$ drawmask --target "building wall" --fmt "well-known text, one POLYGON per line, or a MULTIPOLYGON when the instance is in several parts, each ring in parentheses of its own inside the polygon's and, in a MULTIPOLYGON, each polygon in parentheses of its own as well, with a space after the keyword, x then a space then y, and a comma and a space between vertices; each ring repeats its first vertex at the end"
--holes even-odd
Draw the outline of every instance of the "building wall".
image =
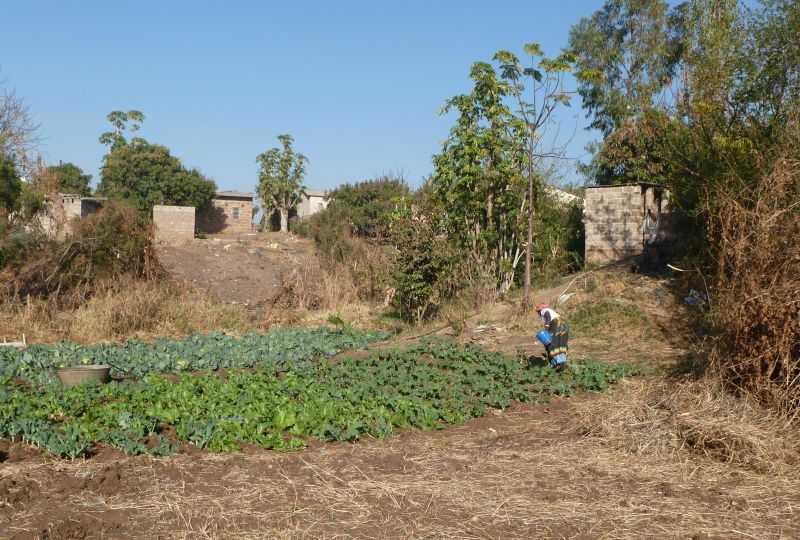
POLYGON ((105 199, 68 194, 61 194, 56 198, 47 200, 45 213, 39 218, 43 231, 47 234, 57 238, 63 239, 71 230, 72 221, 76 218, 84 218, 97 211, 105 199))
POLYGON ((243 199, 214 199, 210 209, 198 214, 198 230, 206 233, 219 234, 252 233, 252 215, 253 203, 252 199, 243 199))
POLYGON ((156 243, 175 244, 179 244, 189 242, 194 238, 195 228, 195 207, 190 207, 170 206, 156 205, 153 209, 154 239, 156 243))
POLYGON ((324 190, 306 190, 306 196, 302 197, 297 206, 297 216, 301 218, 310 216, 326 208, 328 203, 325 199, 328 192, 324 190))
POLYGON ((584 219, 586 240, 585 249, 585 260, 587 264, 611 262, 641 253, 643 242, 642 226, 644 215, 644 209, 641 186, 637 185, 594 187, 586 189, 584 219))

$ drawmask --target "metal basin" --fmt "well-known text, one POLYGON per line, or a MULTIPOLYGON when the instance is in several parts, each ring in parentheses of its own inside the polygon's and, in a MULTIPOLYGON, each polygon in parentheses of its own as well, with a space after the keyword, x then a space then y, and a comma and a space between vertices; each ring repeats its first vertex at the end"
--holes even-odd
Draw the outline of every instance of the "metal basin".
POLYGON ((55 371, 58 378, 63 386, 71 387, 89 380, 96 380, 105 383, 111 381, 110 372, 111 366, 107 365, 83 365, 79 366, 75 366, 60 368, 55 371))

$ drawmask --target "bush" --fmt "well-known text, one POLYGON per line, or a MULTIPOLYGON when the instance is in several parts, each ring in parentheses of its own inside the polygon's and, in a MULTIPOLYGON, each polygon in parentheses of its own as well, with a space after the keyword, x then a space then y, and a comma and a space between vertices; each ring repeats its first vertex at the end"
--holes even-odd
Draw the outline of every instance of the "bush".
POLYGON ((451 279, 457 258, 443 239, 437 237, 427 217, 412 210, 410 214, 398 219, 393 225, 392 234, 394 243, 397 249, 394 278, 394 304, 402 316, 418 323, 431 316, 443 299, 451 297, 451 279))
POLYGON ((154 277, 161 274, 161 269, 152 253, 149 228, 142 224, 135 209, 120 203, 110 203, 88 217, 73 222, 73 232, 62 242, 51 240, 22 254, 8 263, 5 272, 9 277, 4 294, 4 301, 12 301, 27 297, 52 299, 55 303, 65 302, 70 305, 76 305, 91 295, 106 282, 124 275, 135 277, 154 277))
POLYGON ((709 202, 714 201, 716 211, 709 211, 709 240, 716 248, 716 272, 712 298, 713 305, 712 322, 717 332, 711 354, 713 370, 736 388, 751 393, 767 404, 789 411, 800 406, 800 254, 800 221, 798 207, 800 196, 800 125, 794 124, 793 134, 771 161, 774 165, 770 171, 762 175, 755 186, 749 187, 731 177, 730 184, 738 186, 736 190, 726 189, 727 184, 720 184, 709 196, 709 202))

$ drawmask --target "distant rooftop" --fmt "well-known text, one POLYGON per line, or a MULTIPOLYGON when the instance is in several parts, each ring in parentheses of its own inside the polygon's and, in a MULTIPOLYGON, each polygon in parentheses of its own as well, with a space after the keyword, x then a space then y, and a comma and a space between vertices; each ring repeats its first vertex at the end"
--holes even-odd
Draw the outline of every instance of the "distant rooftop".
POLYGON ((251 192, 229 191, 219 191, 215 193, 217 198, 248 198, 252 199, 255 195, 251 192))

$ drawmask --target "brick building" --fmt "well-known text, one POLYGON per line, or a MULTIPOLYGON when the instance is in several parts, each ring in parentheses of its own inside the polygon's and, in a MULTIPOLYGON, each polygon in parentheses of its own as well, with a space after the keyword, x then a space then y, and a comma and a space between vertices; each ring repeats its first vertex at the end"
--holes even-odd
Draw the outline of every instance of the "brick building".
POLYGON ((251 233, 253 229, 252 220, 254 194, 249 192, 223 191, 217 192, 210 209, 197 213, 197 231, 201 233, 220 234, 251 233))

